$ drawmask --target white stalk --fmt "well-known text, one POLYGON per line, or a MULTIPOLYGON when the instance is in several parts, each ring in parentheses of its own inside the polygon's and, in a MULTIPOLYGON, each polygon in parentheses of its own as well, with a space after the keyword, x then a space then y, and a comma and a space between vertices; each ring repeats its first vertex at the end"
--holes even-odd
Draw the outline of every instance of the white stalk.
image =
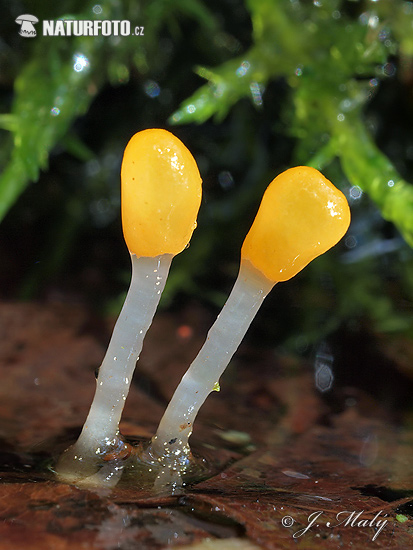
POLYGON ((185 455, 189 456, 189 446, 188 442, 196 415, 209 394, 217 387, 218 381, 241 342, 248 328, 265 298, 275 284, 266 277, 248 261, 242 260, 239 274, 231 293, 221 312, 208 333, 207 338, 197 357, 190 366, 177 388, 162 418, 155 436, 148 451, 161 463, 165 463, 163 458, 178 463, 183 461, 185 455))
POLYGON ((96 461, 107 451, 114 450, 119 444, 119 424, 135 367, 141 351, 145 334, 151 324, 166 282, 173 255, 167 254, 154 257, 141 257, 131 254, 132 268, 131 284, 123 307, 114 328, 111 340, 99 371, 94 398, 87 418, 78 441, 63 454, 57 465, 57 473, 64 477, 78 478, 83 472, 87 475, 92 475, 96 470, 96 461))

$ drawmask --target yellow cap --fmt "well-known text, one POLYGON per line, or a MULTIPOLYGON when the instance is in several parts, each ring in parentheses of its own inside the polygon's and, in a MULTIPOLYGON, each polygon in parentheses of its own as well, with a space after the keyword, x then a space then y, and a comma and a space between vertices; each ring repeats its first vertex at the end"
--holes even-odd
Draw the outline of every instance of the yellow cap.
POLYGON ((258 212, 251 228, 244 241, 241 254, 243 259, 248 260, 271 281, 276 282, 288 280, 306 266, 309 262, 335 245, 347 231, 350 221, 350 210, 345 196, 328 180, 320 172, 313 168, 302 166, 289 169, 278 176, 272 181, 265 192, 258 212))
POLYGON ((161 129, 149 129, 136 133, 126 146, 121 167, 121 193, 123 233, 129 251, 139 256, 152 257, 163 254, 177 254, 186 247, 196 226, 196 220, 201 200, 202 191, 201 186, 202 182, 197 165, 192 155, 179 139, 169 132, 161 129))

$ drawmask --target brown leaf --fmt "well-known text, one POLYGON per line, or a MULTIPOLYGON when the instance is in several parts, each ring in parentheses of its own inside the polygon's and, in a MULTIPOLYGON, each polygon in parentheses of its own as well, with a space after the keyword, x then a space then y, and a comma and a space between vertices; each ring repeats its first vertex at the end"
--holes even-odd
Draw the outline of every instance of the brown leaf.
MULTIPOLYGON (((101 550, 141 548, 145 550, 188 545, 198 541, 250 541, 265 549, 314 548, 412 548, 413 469, 412 432, 386 423, 383 403, 380 408, 373 395, 369 395, 369 416, 363 415, 356 404, 332 414, 327 402, 314 390, 310 366, 289 356, 275 357, 271 350, 256 350, 242 345, 223 378, 221 393, 211 395, 200 413, 191 442, 193 450, 208 460, 212 477, 186 488, 181 495, 160 497, 138 480, 121 484, 112 491, 89 491, 56 482, 49 468, 58 454, 75 439, 86 416, 94 391, 94 371, 102 359, 109 332, 82 308, 64 305, 0 304, 0 438, 0 549, 56 550, 74 548, 101 550), (409 520, 401 524, 396 517, 398 513, 409 520), (377 418, 370 413, 375 408, 381 412, 377 418)), ((169 395, 201 345, 210 317, 198 308, 175 315, 158 315, 148 337, 128 400, 122 424, 124 434, 147 439, 153 434, 169 395)))

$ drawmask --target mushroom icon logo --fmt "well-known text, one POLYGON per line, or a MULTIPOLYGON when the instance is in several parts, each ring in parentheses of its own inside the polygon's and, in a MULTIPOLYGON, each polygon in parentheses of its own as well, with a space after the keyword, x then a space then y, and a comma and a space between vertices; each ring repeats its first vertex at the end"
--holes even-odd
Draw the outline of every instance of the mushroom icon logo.
POLYGON ((34 24, 38 23, 38 18, 33 15, 27 14, 25 15, 21 15, 15 20, 17 24, 21 26, 19 34, 24 37, 35 37, 37 34, 34 24))

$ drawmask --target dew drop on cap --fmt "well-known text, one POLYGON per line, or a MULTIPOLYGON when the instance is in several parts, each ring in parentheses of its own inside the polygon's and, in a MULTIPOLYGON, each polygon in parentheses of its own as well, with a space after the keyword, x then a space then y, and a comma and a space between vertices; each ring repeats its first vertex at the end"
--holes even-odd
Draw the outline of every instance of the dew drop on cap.
POLYGON ((345 196, 315 168, 300 166, 285 171, 272 181, 265 192, 258 212, 251 228, 244 241, 241 254, 243 260, 248 260, 272 282, 285 281, 293 277, 311 261, 328 250, 340 240, 347 230, 350 222, 350 210, 345 196))
POLYGON ((186 247, 196 226, 196 220, 201 200, 201 186, 202 182, 197 165, 192 155, 182 142, 170 132, 160 129, 149 129, 136 133, 128 143, 124 153, 121 170, 122 218, 123 231, 128 250, 138 256, 154 257, 163 254, 176 255, 186 247))

